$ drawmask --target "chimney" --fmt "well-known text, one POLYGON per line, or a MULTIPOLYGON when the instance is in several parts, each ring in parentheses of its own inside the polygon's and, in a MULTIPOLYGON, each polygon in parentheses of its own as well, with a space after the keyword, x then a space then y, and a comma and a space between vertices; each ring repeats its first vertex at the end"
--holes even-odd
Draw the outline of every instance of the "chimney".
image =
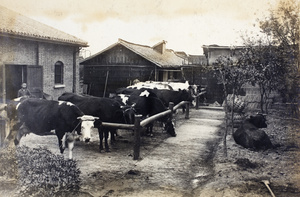
POLYGON ((161 42, 160 42, 152 47, 154 50, 162 54, 163 54, 166 49, 166 43, 168 43, 164 40, 161 42))

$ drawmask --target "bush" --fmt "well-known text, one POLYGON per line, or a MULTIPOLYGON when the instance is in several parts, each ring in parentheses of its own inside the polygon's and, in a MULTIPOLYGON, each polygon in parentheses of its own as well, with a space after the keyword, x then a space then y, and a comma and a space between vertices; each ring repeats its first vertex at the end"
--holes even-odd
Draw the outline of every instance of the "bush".
POLYGON ((76 161, 72 160, 66 160, 60 155, 56 155, 52 153, 48 150, 44 148, 36 148, 32 149, 25 146, 23 146, 16 149, 3 149, 0 153, 0 157, 1 161, 0 166, 2 170, 0 175, 5 176, 11 178, 17 179, 20 189, 20 194, 25 196, 29 195, 36 194, 44 196, 52 196, 55 192, 64 190, 71 191, 78 191, 80 188, 81 179, 80 181, 80 171, 77 167, 76 161))

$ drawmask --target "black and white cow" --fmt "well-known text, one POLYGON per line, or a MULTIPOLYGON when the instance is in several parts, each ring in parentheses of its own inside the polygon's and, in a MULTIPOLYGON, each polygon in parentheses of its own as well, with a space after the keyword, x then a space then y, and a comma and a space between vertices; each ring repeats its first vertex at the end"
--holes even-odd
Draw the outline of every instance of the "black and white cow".
POLYGON ((65 148, 66 143, 68 143, 69 154, 69 158, 72 159, 72 150, 74 146, 74 139, 75 131, 80 135, 82 140, 89 143, 91 136, 91 130, 93 126, 95 120, 100 118, 91 116, 85 115, 78 107, 73 104, 69 102, 62 102, 45 100, 43 99, 30 98, 22 101, 17 104, 8 104, 8 116, 12 123, 11 130, 8 138, 14 138, 15 145, 18 145, 23 135, 31 133, 38 135, 46 135, 52 132, 50 131, 55 129, 55 133, 58 139, 59 144, 60 152, 63 153, 65 148))
POLYGON ((254 116, 251 116, 245 120, 239 128, 233 133, 233 137, 236 143, 244 147, 244 148, 248 148, 256 150, 264 150, 268 149, 273 148, 273 146, 267 134, 262 130, 259 128, 265 128, 267 127, 266 120, 265 116, 261 114, 258 114, 254 116))
MULTIPOLYGON (((151 89, 147 89, 144 88, 140 89, 131 89, 130 91, 124 92, 128 95, 118 94, 123 98, 123 102, 126 102, 127 105, 129 105, 133 106, 135 113, 143 116, 143 118, 157 114, 166 110, 167 110, 167 108, 163 103, 151 89)), ((173 122, 172 121, 170 117, 171 116, 164 116, 164 117, 158 120, 159 121, 164 123, 165 124, 164 128, 171 136, 175 137, 176 135, 173 122)), ((147 126, 147 130, 150 135, 152 135, 152 133, 153 123, 151 123, 147 126)))
MULTIPOLYGON (((173 102, 175 106, 176 105, 178 104, 182 101, 186 101, 191 102, 195 99, 194 98, 190 92, 186 90, 180 90, 176 91, 172 90, 154 90, 154 92, 162 101, 166 107, 168 106, 170 102, 173 102)), ((185 110, 185 108, 183 108, 183 113, 185 110)))
MULTIPOLYGON (((188 80, 184 83, 176 82, 154 82, 150 81, 152 82, 140 82, 132 86, 129 86, 125 88, 121 88, 116 91, 119 94, 130 94, 136 90, 139 89, 148 89, 157 95, 158 98, 163 102, 166 107, 168 107, 170 102, 173 102, 175 106, 176 105, 182 101, 186 101, 193 102, 196 97, 198 93, 198 87, 195 85, 189 85, 188 80)), ((183 113, 185 110, 185 106, 182 106, 183 113)))
POLYGON ((64 93, 57 99, 64 101, 68 101, 73 103, 77 106, 86 114, 99 117, 100 119, 95 121, 95 127, 98 128, 99 135, 100 141, 100 145, 99 147, 100 153, 103 149, 103 136, 105 143, 105 149, 108 153, 109 149, 108 142, 108 136, 110 131, 112 135, 116 132, 116 128, 107 127, 103 127, 100 122, 121 123, 128 123, 133 124, 130 120, 134 119, 127 116, 134 116, 134 113, 130 113, 130 109, 128 112, 127 108, 123 108, 120 102, 114 99, 109 98, 105 98, 90 96, 83 96, 72 93, 64 93))

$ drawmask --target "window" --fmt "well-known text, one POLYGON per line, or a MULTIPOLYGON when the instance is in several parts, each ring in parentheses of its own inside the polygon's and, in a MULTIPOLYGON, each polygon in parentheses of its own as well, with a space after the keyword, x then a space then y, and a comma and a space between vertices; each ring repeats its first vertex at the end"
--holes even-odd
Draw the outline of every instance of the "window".
POLYGON ((64 70, 64 66, 62 62, 60 61, 59 61, 55 63, 55 67, 54 74, 55 77, 54 81, 55 79, 55 84, 62 84, 65 82, 63 81, 64 75, 63 77, 64 70))

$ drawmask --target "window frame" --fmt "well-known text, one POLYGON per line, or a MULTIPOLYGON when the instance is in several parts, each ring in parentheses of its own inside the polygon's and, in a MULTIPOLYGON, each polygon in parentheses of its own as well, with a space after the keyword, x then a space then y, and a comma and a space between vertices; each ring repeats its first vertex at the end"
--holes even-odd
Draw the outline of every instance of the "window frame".
POLYGON ((64 66, 63 62, 59 61, 57 61, 54 65, 54 84, 57 85, 63 85, 64 83, 64 66))

